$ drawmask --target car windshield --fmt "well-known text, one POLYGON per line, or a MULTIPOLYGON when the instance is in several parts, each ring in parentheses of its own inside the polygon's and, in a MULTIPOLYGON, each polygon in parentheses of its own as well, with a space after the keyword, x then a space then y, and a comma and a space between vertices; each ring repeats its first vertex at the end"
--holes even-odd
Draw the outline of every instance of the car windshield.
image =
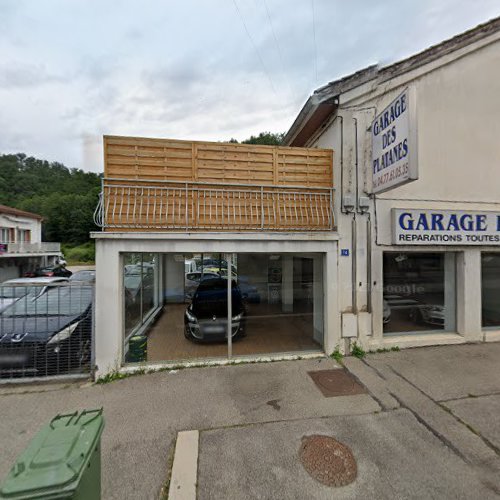
POLYGON ((75 273, 70 277, 70 280, 75 281, 81 280, 82 281, 91 281, 95 279, 95 271, 79 271, 75 273))
POLYGON ((2 317, 25 316, 74 316, 83 313, 91 303, 92 299, 92 287, 59 286, 51 288, 45 293, 31 301, 23 300, 16 302, 4 310, 0 315, 2 317))

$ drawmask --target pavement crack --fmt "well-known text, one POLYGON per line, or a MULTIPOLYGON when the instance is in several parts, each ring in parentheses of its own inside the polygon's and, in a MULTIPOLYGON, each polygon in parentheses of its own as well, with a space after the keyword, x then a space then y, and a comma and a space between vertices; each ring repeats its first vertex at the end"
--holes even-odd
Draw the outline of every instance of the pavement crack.
POLYGON ((439 403, 445 403, 457 401, 461 401, 471 399, 487 397, 492 396, 498 396, 500 395, 500 391, 496 391, 498 392, 494 392, 483 394, 470 394, 470 393, 466 396, 464 396, 453 398, 439 400, 439 403))
POLYGON ((471 464, 471 463, 452 442, 445 437, 435 429, 424 419, 416 412, 410 407, 399 397, 393 392, 389 391, 389 394, 399 403, 401 408, 408 410, 415 418, 415 419, 427 429, 446 446, 449 448, 467 464, 471 464))
MULTIPOLYGON (((476 430, 469 424, 460 418, 449 408, 443 404, 444 402, 434 400, 431 396, 426 393, 391 366, 387 364, 387 368, 415 389, 420 392, 423 396, 427 398, 439 408, 451 415, 456 421, 475 435, 490 449, 496 454, 500 456, 500 449, 476 430)), ((395 395, 391 393, 395 399, 401 403, 401 401, 395 395)), ((418 419, 420 419, 415 412, 408 408, 418 419)), ((424 424, 430 429, 433 429, 428 424, 424 424)), ((463 454, 457 451, 460 456, 464 458, 463 454)), ((448 444, 455 449, 451 443, 448 444)), ((435 431, 436 435, 440 434, 435 431)), ((447 442, 446 438, 442 438, 447 442)))
POLYGON ((387 382, 387 378, 384 375, 379 369, 372 365, 368 363, 365 359, 361 359, 362 362, 368 367, 375 371, 380 378, 387 382))

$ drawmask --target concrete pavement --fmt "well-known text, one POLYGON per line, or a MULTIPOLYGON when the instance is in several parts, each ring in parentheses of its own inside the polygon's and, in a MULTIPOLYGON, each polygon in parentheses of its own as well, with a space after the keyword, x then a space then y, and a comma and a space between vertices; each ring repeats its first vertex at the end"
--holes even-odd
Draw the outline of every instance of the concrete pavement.
POLYGON ((325 359, 191 369, 137 376, 103 385, 64 384, 26 388, 0 387, 0 441, 2 445, 0 476, 4 477, 15 458, 41 426, 57 413, 103 406, 106 420, 103 442, 103 499, 158 499, 166 481, 177 432, 187 430, 199 430, 199 449, 197 494, 199 499, 232 498, 360 498, 500 498, 500 420, 497 416, 500 405, 500 344, 482 344, 418 349, 369 355, 363 360, 345 358, 345 365, 368 389, 368 394, 325 398, 309 377, 308 371, 340 368, 333 360, 325 359), (316 483, 300 466, 297 454, 301 436, 315 433, 331 435, 351 447, 358 462, 358 479, 351 485, 333 490, 316 483))

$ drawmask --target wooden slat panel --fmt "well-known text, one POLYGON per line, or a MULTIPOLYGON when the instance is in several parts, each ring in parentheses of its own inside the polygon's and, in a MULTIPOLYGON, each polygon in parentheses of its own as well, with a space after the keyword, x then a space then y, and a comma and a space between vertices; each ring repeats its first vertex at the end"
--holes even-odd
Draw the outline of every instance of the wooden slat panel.
POLYGON ((167 180, 171 178, 177 180, 212 182, 216 183, 237 181, 242 184, 262 183, 280 185, 333 186, 333 152, 328 150, 305 148, 296 148, 241 144, 127 137, 104 136, 105 177, 167 180))

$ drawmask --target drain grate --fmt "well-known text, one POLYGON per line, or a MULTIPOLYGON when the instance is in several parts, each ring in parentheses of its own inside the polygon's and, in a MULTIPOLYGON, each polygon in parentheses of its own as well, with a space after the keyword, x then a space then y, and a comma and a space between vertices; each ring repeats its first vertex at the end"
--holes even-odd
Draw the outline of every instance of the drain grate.
POLYGON ((346 396, 367 393, 366 389, 360 384, 356 380, 353 376, 344 369, 332 369, 328 370, 321 370, 308 372, 309 375, 325 397, 346 396))
POLYGON ((345 486, 353 482, 357 476, 357 463, 351 451, 348 447, 329 436, 317 435, 303 437, 301 446, 299 452, 300 459, 303 466, 310 476, 322 484, 337 487, 345 486))

